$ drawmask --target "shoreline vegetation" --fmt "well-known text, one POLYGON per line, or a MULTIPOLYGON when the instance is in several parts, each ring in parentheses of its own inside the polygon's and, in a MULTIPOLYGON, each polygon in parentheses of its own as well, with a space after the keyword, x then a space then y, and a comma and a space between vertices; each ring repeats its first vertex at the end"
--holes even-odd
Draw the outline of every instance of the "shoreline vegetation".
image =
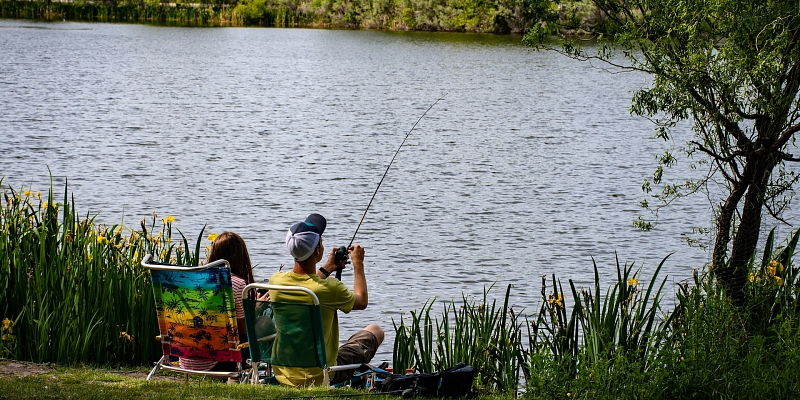
MULTIPOLYGON (((672 286, 660 271, 668 256, 651 273, 632 263, 615 264, 616 279, 603 289, 596 264, 593 286, 578 289, 570 278, 565 286, 557 276, 541 276, 541 300, 521 311, 510 306, 515 286, 508 285, 501 303, 489 297, 490 286, 481 298, 465 296, 461 300, 435 304, 435 298, 395 320, 394 369, 412 368, 424 373, 445 369, 460 361, 475 367, 477 377, 473 383, 476 392, 492 397, 518 394, 526 398, 792 398, 800 395, 800 270, 793 262, 800 234, 798 229, 781 242, 771 232, 761 252, 754 254, 749 265, 747 290, 760 300, 747 309, 734 306, 710 273, 711 266, 697 266, 692 278, 672 286), (675 297, 673 309, 663 307, 665 295, 675 297)), ((155 309, 149 275, 138 263, 148 253, 165 262, 197 266, 201 254, 215 235, 200 233, 192 245, 176 227, 174 216, 144 218, 139 228, 97 224, 91 214, 78 212, 66 185, 59 200, 51 189, 47 193, 4 186, 0 177, 0 358, 70 367, 64 374, 93 375, 79 367, 145 368, 159 357, 155 309)), ((225 385, 187 386, 205 393, 224 393, 225 385)), ((18 387, 15 381, 0 374, 0 387, 18 387)), ((48 386, 48 379, 28 378, 33 386, 48 386)), ((109 396, 129 390, 109 388, 109 396)), ((144 383, 128 382, 125 387, 138 388, 144 383)))
POLYGON ((431 31, 512 34, 524 34, 533 25, 556 20, 560 22, 552 33, 575 35, 601 30, 606 17, 588 0, 565 1, 560 4, 539 0, 219 0, 212 3, 198 3, 194 0, 174 0, 170 1, 148 0, 137 1, 133 0, 0 0, 0 18, 31 19, 53 21, 83 21, 140 23, 185 26, 245 26, 364 29, 403 31, 431 31))

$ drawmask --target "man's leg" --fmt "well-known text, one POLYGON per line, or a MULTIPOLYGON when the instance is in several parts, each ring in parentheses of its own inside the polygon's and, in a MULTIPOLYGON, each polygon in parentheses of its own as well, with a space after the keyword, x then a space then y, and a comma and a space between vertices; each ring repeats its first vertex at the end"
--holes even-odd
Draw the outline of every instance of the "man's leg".
MULTIPOLYGON (((337 365, 358 364, 367 363, 371 361, 384 338, 384 332, 377 324, 372 324, 351 336, 346 343, 339 348, 337 359, 337 365)), ((331 379, 334 383, 348 380, 353 377, 354 370, 348 370, 344 371, 337 371, 335 377, 331 379)))
POLYGON ((384 331, 376 324, 371 324, 364 328, 364 330, 365 330, 372 333, 376 337, 378 341, 378 345, 379 345, 383 342, 384 338, 384 331))

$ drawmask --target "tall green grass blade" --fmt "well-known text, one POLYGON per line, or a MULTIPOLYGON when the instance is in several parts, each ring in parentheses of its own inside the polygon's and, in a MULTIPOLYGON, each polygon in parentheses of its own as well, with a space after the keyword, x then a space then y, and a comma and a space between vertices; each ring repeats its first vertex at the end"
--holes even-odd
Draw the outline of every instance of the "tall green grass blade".
POLYGON ((156 215, 149 225, 143 219, 141 231, 133 231, 126 237, 121 234, 126 228, 120 225, 104 226, 96 224, 93 217, 87 212, 85 217, 79 217, 66 183, 61 202, 56 202, 52 188, 43 196, 30 190, 15 191, 4 187, 0 202, 0 318, 6 320, 13 337, 7 335, 0 348, 0 356, 11 356, 15 359, 66 364, 83 363, 122 365, 141 365, 150 363, 160 355, 160 348, 152 338, 158 333, 153 298, 148 275, 138 264, 145 254, 172 254, 171 233, 169 226, 163 226, 160 233, 155 234, 156 215))

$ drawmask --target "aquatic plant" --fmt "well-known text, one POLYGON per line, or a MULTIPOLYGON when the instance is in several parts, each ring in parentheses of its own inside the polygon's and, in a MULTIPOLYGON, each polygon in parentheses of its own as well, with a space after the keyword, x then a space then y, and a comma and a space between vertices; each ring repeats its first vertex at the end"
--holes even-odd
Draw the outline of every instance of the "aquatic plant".
POLYGON ((451 301, 443 304, 442 316, 431 316, 435 299, 425 303, 420 311, 411 311, 411 320, 408 325, 401 316, 399 325, 393 322, 396 335, 394 350, 394 369, 400 372, 412 367, 419 372, 427 373, 450 368, 460 361, 471 365, 477 373, 477 386, 482 389, 504 391, 513 391, 518 387, 524 360, 524 349, 522 345, 522 324, 519 313, 508 307, 512 285, 508 285, 502 307, 498 305, 496 300, 489 301, 488 296, 491 287, 485 289, 480 303, 472 297, 462 294, 462 302, 451 301))
MULTIPOLYGON (((527 374, 525 398, 577 397, 584 398, 753 398, 760 397, 793 398, 800 394, 800 387, 795 366, 800 360, 800 285, 797 269, 791 263, 800 234, 799 230, 793 232, 782 246, 774 247, 774 233, 770 234, 761 253, 751 256, 748 291, 754 300, 747 309, 735 306, 707 268, 694 270, 692 278, 678 284, 674 310, 662 311, 660 302, 664 281, 657 276, 664 261, 648 279, 647 289, 640 290, 644 281, 640 269, 634 274, 628 265, 618 269, 617 279, 602 298, 597 295, 599 288, 596 274, 594 293, 578 292, 579 301, 570 314, 580 326, 578 347, 553 348, 552 332, 567 329, 567 324, 557 324, 558 318, 538 319, 538 346, 532 346, 528 358, 531 371, 527 374), (552 325, 541 335, 545 322, 552 325)), ((550 304, 558 306, 560 297, 542 295, 550 304)))
POLYGON ((633 273, 633 263, 621 267, 618 258, 616 262, 617 279, 607 291, 605 297, 601 299, 600 292, 599 276, 596 264, 593 262, 595 283, 594 292, 587 290, 576 291, 571 280, 570 284, 574 296, 580 300, 575 303, 577 319, 580 323, 583 334, 584 351, 590 362, 597 362, 602 359, 610 359, 618 352, 644 360, 646 353, 658 347, 664 322, 659 317, 661 295, 666 279, 662 280, 656 289, 657 277, 667 257, 658 264, 645 290, 640 287, 641 269, 633 273))
POLYGON ((794 265, 793 259, 800 236, 800 230, 796 230, 787 240, 783 246, 775 247, 775 233, 773 228, 766 239, 760 261, 755 259, 755 254, 750 260, 748 267, 748 283, 746 287, 752 300, 749 305, 752 317, 748 321, 748 331, 765 332, 781 320, 798 316, 800 308, 800 268, 794 265))
POLYGON ((95 223, 95 217, 79 215, 65 183, 63 197, 57 201, 51 188, 46 195, 28 190, 17 191, 4 187, 0 204, 0 319, 10 321, 5 330, 14 340, 3 340, 0 355, 20 360, 65 364, 82 363, 125 365, 145 365, 158 358, 160 345, 153 339, 157 333, 154 299, 148 273, 138 264, 146 253, 150 253, 162 260, 188 264, 198 262, 199 238, 194 252, 189 250, 187 240, 173 241, 171 216, 160 220, 156 215, 141 222, 142 230, 132 230, 120 225, 107 226, 95 223))
POLYGON ((484 390, 515 391, 523 378, 528 382, 540 380, 548 375, 566 379, 578 377, 579 368, 606 364, 623 356, 642 371, 649 366, 649 357, 663 343, 665 322, 660 315, 660 301, 665 280, 657 279, 666 258, 657 267, 646 285, 642 282, 641 268, 634 271, 634 264, 616 264, 617 278, 601 298, 599 272, 595 263, 594 290, 584 289, 578 290, 570 279, 571 299, 565 294, 560 281, 553 274, 550 286, 546 277, 542 277, 542 296, 538 312, 531 320, 509 306, 512 284, 507 287, 502 307, 487 298, 490 289, 485 289, 481 303, 464 294, 460 303, 453 301, 445 304, 441 316, 431 316, 434 300, 427 301, 420 310, 410 311, 411 321, 407 324, 401 316, 399 325, 395 324, 394 368, 401 371, 410 366, 421 372, 430 372, 447 368, 458 362, 470 364, 477 372, 477 387, 484 390), (528 335, 523 335, 524 326, 528 335))

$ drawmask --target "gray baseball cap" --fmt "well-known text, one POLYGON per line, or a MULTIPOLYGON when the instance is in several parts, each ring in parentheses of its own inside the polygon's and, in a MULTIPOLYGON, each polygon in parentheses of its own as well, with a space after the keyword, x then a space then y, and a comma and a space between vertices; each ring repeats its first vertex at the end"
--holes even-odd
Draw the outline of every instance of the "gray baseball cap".
POLYGON ((326 227, 327 223, 326 219, 321 214, 312 214, 307 217, 305 221, 294 224, 287 233, 286 238, 286 245, 289 252, 297 261, 304 261, 310 257, 318 245, 320 238, 326 227))

